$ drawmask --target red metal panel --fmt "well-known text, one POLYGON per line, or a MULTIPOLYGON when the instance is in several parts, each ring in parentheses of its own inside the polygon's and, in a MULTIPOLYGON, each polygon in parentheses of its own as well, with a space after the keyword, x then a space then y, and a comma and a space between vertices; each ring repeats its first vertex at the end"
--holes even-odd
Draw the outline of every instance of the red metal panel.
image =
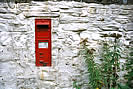
POLYGON ((43 21, 35 23, 38 25, 49 25, 49 22, 43 21))
POLYGON ((35 19, 35 48, 36 62, 36 66, 51 66, 51 19, 35 19))

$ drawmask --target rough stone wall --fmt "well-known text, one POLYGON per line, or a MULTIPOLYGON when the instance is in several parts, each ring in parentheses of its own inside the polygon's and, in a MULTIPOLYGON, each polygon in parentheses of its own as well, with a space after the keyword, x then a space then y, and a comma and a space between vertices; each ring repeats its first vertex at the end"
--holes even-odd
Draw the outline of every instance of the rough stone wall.
POLYGON ((88 76, 86 67, 83 59, 79 55, 80 46, 79 44, 81 38, 86 38, 87 36, 90 46, 91 47, 98 48, 98 43, 101 39, 100 34, 107 33, 118 33, 122 34, 123 38, 122 38, 126 48, 130 43, 133 43, 133 5, 105 5, 90 3, 90 4, 78 2, 63 2, 65 1, 58 2, 54 2, 48 1, 50 2, 39 2, 23 3, 15 5, 15 9, 8 8, 7 3, 0 3, 0 89, 72 89, 72 84, 75 79, 79 82, 83 89, 88 89, 87 83, 88 81, 87 76, 88 76), (36 67, 35 64, 35 18, 52 18, 52 67, 36 67))

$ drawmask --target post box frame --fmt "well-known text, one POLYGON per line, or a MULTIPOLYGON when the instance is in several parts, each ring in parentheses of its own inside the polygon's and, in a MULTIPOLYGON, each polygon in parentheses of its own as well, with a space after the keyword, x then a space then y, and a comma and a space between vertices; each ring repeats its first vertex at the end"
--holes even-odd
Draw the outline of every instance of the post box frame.
POLYGON ((52 59, 51 55, 52 57, 51 52, 51 19, 35 19, 35 54, 36 62, 36 66, 51 66, 51 57, 52 59))

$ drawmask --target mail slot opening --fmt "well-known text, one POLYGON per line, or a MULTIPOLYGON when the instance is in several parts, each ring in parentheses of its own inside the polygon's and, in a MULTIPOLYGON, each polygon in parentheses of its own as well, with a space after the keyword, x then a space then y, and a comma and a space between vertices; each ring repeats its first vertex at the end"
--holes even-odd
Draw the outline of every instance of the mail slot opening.
POLYGON ((46 29, 50 27, 47 25, 38 24, 37 27, 39 29, 46 29))

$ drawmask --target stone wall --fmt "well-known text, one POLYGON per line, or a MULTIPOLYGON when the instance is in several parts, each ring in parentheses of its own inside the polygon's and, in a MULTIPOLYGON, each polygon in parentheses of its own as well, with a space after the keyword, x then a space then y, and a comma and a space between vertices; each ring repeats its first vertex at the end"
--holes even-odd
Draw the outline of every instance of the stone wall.
POLYGON ((90 4, 72 1, 70 2, 63 1, 59 2, 53 2, 50 1, 46 2, 36 2, 16 4, 14 9, 9 8, 6 3, 0 3, 0 89, 72 89, 73 80, 77 80, 82 87, 82 89, 88 89, 88 84, 87 86, 88 78, 87 69, 85 65, 84 60, 79 56, 80 45, 79 45, 81 38, 88 38, 89 46, 98 49, 99 41, 103 39, 99 36, 104 33, 117 33, 122 34, 122 39, 124 43, 125 49, 129 44, 133 43, 133 5, 116 5, 112 4, 110 5, 106 5, 90 3, 90 4), (52 19, 52 67, 36 67, 35 64, 35 18, 44 18, 42 19, 48 18, 52 19))

